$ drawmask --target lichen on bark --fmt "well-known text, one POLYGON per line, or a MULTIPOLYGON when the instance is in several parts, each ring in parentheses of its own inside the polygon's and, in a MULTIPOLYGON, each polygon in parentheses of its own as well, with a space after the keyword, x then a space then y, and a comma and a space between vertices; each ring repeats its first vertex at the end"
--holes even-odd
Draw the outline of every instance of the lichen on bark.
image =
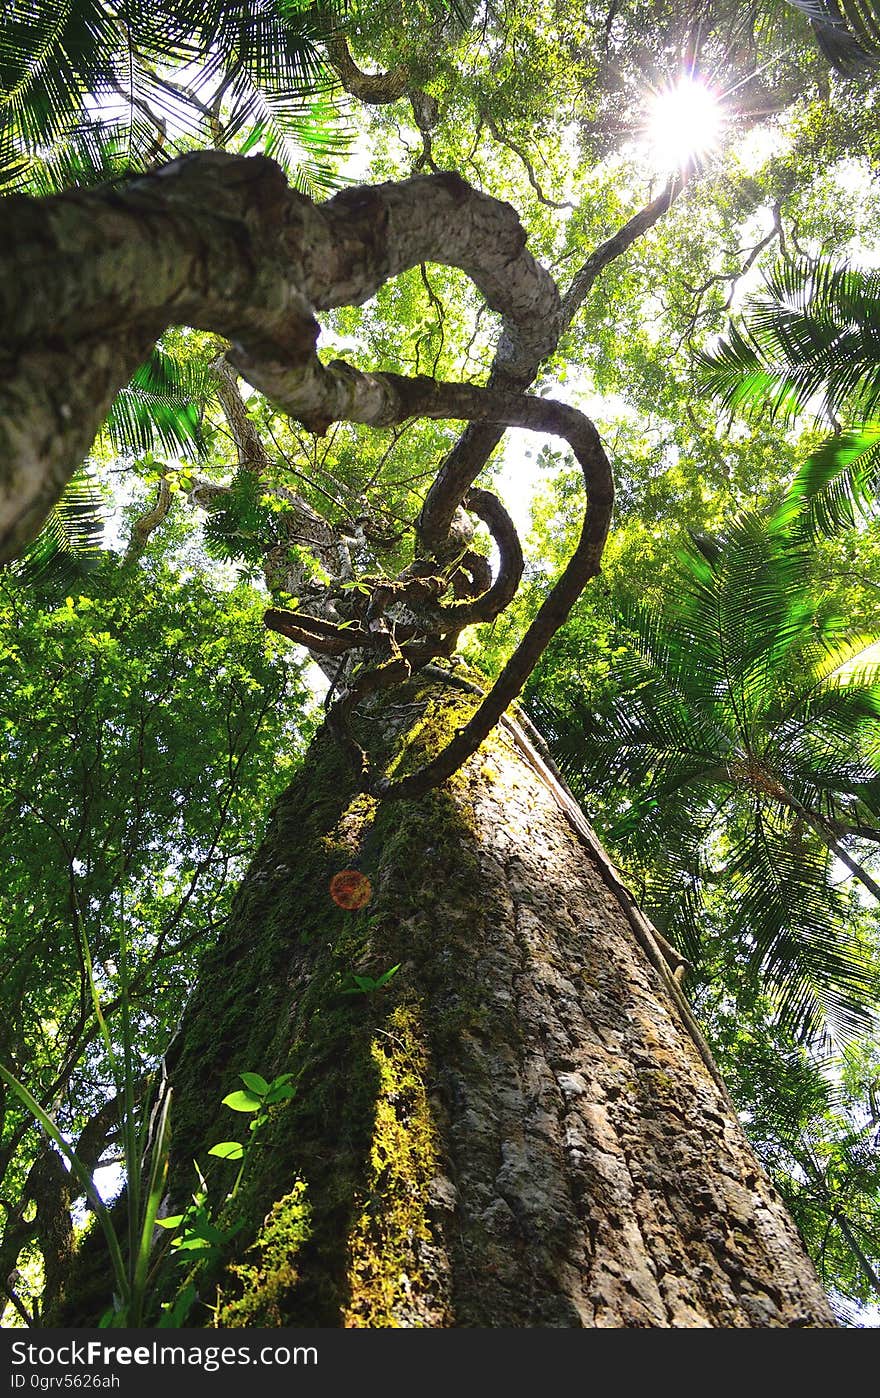
MULTIPOLYGON (((550 791, 500 728, 450 782, 412 802, 380 804, 356 793, 331 740, 319 735, 306 767, 279 803, 223 936, 207 960, 170 1057, 175 1141, 171 1172, 172 1203, 192 1189, 192 1157, 228 1135, 228 1113, 218 1105, 242 1071, 292 1072, 298 1095, 275 1109, 257 1139, 240 1189, 221 1217, 240 1226, 219 1270, 200 1277, 200 1302, 187 1324, 245 1323, 364 1327, 777 1327, 834 1325, 826 1300, 794 1229, 655 969, 648 963, 619 904, 565 820, 550 791), (372 881, 373 900, 357 912, 336 907, 328 893, 331 875, 353 865, 372 881), (401 969, 380 989, 347 996, 352 972, 375 979, 397 962, 401 969), (285 1203, 307 1203, 309 1220, 285 1203)), ((428 759, 466 718, 477 699, 422 676, 359 721, 374 747, 403 771, 428 759)), ((218 1204, 230 1180, 221 1161, 210 1176, 218 1204)))

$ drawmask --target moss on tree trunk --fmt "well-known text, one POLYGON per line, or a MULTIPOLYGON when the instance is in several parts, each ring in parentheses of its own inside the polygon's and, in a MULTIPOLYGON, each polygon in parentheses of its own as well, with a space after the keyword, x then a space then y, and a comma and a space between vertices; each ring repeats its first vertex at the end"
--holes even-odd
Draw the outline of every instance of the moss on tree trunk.
MULTIPOLYGON (((267 835, 239 891, 230 924, 206 962, 170 1054, 173 1136, 170 1212, 185 1202, 195 1184, 194 1155, 221 1199, 237 1167, 208 1157, 208 1148, 243 1124, 219 1104, 245 1071, 294 1075, 296 1098, 278 1105, 254 1140, 240 1189, 219 1215, 221 1226, 241 1225, 221 1264, 197 1273, 200 1297, 186 1324, 233 1326, 729 1327, 832 1326, 833 1317, 793 1226, 617 902, 540 779, 501 729, 451 781, 417 801, 381 805, 355 794, 332 741, 319 734, 303 771, 275 808, 267 835), (372 899, 360 910, 340 909, 329 895, 332 875, 353 867, 371 880, 372 899), (379 990, 347 995, 353 973, 374 979, 398 962, 401 969, 379 990)), ((472 697, 420 681, 375 712, 362 736, 406 770, 434 753, 472 709, 472 697)), ((70 1326, 95 1323, 84 1248, 56 1321, 70 1326)), ((180 1268, 166 1271, 167 1296, 180 1268)))

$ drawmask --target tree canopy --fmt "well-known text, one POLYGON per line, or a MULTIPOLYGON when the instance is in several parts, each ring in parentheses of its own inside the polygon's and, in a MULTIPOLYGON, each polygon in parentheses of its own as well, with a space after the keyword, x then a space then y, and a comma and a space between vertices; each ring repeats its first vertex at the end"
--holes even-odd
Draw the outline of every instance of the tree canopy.
MULTIPOLYGON (((0 45, 0 166, 14 254, 5 288, 10 392, 5 404, 0 749, 4 961, 2 1063, 22 1079, 92 1171, 121 1155, 108 1106, 118 1092, 95 1002, 141 1081, 167 1048, 199 956, 214 937, 270 804, 299 760, 326 687, 328 719, 370 797, 407 799, 450 775, 520 692, 581 803, 659 930, 685 959, 685 986, 759 1151, 793 1212, 843 1316, 862 1324, 880 1300, 877 1129, 880 783, 880 555, 877 528, 877 92, 880 33, 875 5, 478 5, 405 0, 375 7, 266 3, 123 5, 107 0, 8 1, 0 45), (403 780, 376 767, 351 734, 352 712, 417 666, 455 668, 489 695, 438 760, 403 780), (660 144, 650 113, 686 79, 718 105, 718 140, 698 152, 660 144)), ((32 1317, 67 1253, 51 1241, 77 1228, 77 1187, 58 1206, 57 1160, 13 1091, 6 1091, 0 1153, 6 1209, 0 1276, 13 1274, 5 1324, 32 1317)))

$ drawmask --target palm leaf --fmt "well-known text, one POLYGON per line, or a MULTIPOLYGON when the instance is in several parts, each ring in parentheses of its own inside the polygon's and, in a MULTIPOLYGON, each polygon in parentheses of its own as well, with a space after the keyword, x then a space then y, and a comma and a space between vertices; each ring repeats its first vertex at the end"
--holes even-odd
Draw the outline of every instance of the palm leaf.
POLYGON ((157 151, 155 130, 146 121, 135 118, 130 122, 103 121, 75 123, 61 134, 51 146, 41 148, 38 154, 32 155, 23 150, 11 152, 8 163, 0 157, 0 182, 6 185, 8 192, 25 191, 36 196, 47 196, 74 188, 92 188, 122 180, 146 169, 157 151))
POLYGON ((812 538, 853 525, 859 516, 868 514, 880 486, 880 422, 870 421, 859 427, 842 431, 826 439, 802 464, 774 520, 774 527, 784 532, 797 523, 812 538))
POLYGON ((834 416, 846 407, 857 421, 870 415, 880 404, 880 272, 858 270, 821 259, 816 262, 804 260, 780 263, 765 279, 767 294, 750 297, 743 310, 743 325, 731 327, 728 337, 710 353, 699 356, 699 373, 703 383, 728 409, 741 408, 750 413, 764 411, 787 422, 821 398, 816 410, 834 416))
POLYGON ((803 1040, 812 1038, 828 1027, 842 1043, 866 1029, 879 1000, 875 973, 858 938, 848 930, 843 899, 830 883, 831 855, 800 823, 756 805, 750 828, 734 850, 728 868, 734 891, 729 929, 740 943, 751 948, 750 957, 775 996, 778 1023, 803 1040))
POLYGON ((729 934, 737 939, 745 965, 771 989, 780 1022, 809 1037, 827 1023, 842 1037, 862 1024, 877 992, 857 939, 846 930, 846 902, 832 884, 834 842, 876 829, 880 795, 880 684, 876 667, 852 668, 867 639, 852 635, 841 618, 811 597, 811 551, 803 538, 792 540, 755 515, 735 519, 716 538, 698 537, 678 557, 678 568, 653 601, 614 598, 617 624, 610 639, 615 660, 614 689, 600 702, 568 689, 563 706, 535 697, 530 702, 561 769, 588 810, 593 810, 616 858, 645 879, 644 903, 659 926, 696 962, 701 941, 698 905, 722 897, 729 934))
POLYGON ((240 152, 245 153, 257 149, 278 163, 295 189, 315 200, 324 198, 339 188, 341 182, 334 172, 333 164, 349 150, 355 134, 341 109, 320 99, 293 101, 287 96, 282 98, 255 88, 243 75, 232 88, 233 105, 229 113, 225 130, 228 139, 245 127, 249 128, 240 152))
POLYGON ((295 97, 328 90, 333 81, 324 61, 320 43, 331 33, 335 20, 334 6, 330 4, 305 4, 290 0, 186 0, 174 9, 181 28, 190 30, 190 49, 208 57, 196 80, 200 84, 211 84, 218 72, 229 72, 233 65, 247 72, 254 86, 295 97))
POLYGON ((817 46, 830 65, 843 77, 858 77, 870 72, 880 64, 880 4, 875 0, 787 0, 788 4, 800 11, 809 20, 817 46))
POLYGON ((719 399, 720 405, 726 411, 740 409, 750 414, 766 410, 771 418, 780 416, 786 419, 795 415, 800 409, 800 400, 784 366, 767 367, 760 348, 746 330, 731 324, 727 337, 710 353, 701 352, 697 357, 700 382, 706 390, 719 399))
POLYGON ((734 520, 716 540, 697 539, 678 556, 679 574, 664 592, 660 608, 667 618, 666 626, 675 632, 679 673, 688 676, 688 691, 694 698, 711 690, 713 710, 739 741, 751 743, 756 720, 763 713, 770 693, 778 692, 795 656, 802 667, 805 650, 822 648, 836 635, 840 623, 830 617, 820 617, 805 592, 809 571, 809 554, 806 548, 771 533, 757 516, 747 515, 734 520), (694 667, 694 655, 701 656, 702 666, 694 667))
POLYGON ((83 472, 69 482, 60 500, 55 505, 37 537, 29 544, 13 566, 17 574, 28 583, 56 591, 71 585, 96 567, 103 553, 104 524, 102 495, 88 475, 83 472))
POLYGON ((129 165, 137 169, 138 129, 145 117, 200 142, 214 144, 220 102, 234 90, 232 132, 260 118, 269 102, 276 121, 293 120, 305 97, 329 92, 334 83, 320 47, 334 24, 333 4, 304 5, 273 0, 188 0, 147 4, 118 0, 9 0, 0 39, 0 183, 21 183, 22 169, 89 120, 89 100, 112 100, 126 110, 116 125, 128 128, 129 165))
POLYGON ((119 36, 114 20, 100 0, 7 0, 0 32, 0 111, 4 128, 15 128, 30 148, 55 138, 67 123, 71 113, 81 111, 84 94, 98 95, 107 88, 107 76, 119 46, 119 36))
POLYGON ((140 455, 151 449, 158 449, 189 459, 204 457, 206 448, 202 432, 202 420, 205 406, 213 395, 215 382, 207 363, 197 360, 179 360, 157 345, 146 362, 136 371, 128 385, 115 397, 104 425, 116 451, 122 454, 140 455))

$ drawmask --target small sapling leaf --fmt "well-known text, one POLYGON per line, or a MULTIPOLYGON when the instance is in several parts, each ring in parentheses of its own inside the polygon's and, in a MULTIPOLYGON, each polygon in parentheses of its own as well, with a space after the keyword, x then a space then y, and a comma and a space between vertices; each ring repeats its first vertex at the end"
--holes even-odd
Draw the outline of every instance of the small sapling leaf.
POLYGON ((219 1158, 231 1160, 240 1160, 244 1153, 244 1148, 241 1142, 235 1141, 227 1141, 218 1143, 209 1149, 208 1153, 219 1158))
POLYGON ((269 1091, 269 1084, 265 1078, 258 1073, 250 1072, 242 1072, 240 1076, 246 1087, 250 1092, 262 1097, 269 1091))
POLYGON ((258 1111, 263 1104, 262 1097, 248 1091, 236 1091, 223 1098, 222 1102, 232 1110, 244 1113, 253 1113, 258 1111))

